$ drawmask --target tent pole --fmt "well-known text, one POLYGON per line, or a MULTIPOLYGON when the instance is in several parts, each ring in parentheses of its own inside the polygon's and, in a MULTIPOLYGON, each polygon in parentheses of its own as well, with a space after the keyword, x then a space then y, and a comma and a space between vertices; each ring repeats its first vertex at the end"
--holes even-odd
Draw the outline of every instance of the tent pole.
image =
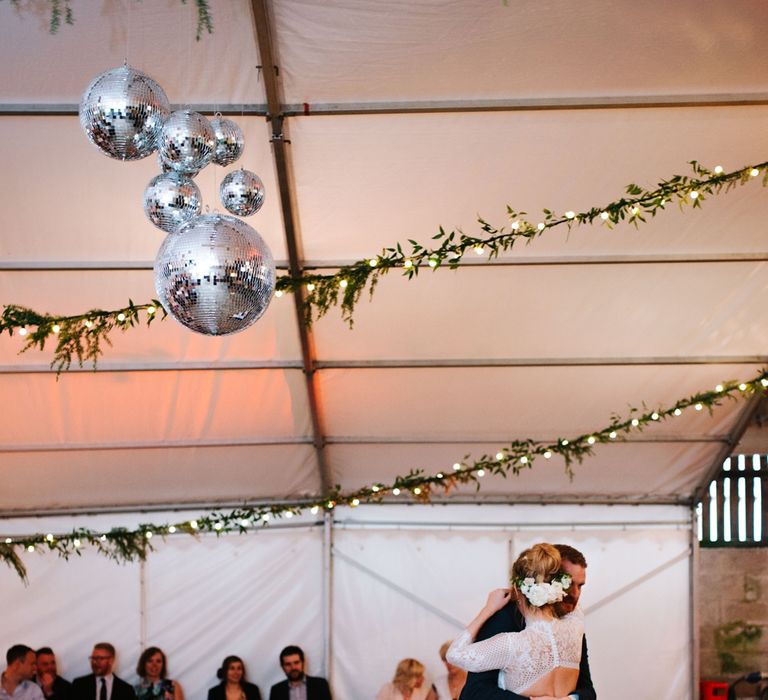
POLYGON ((333 514, 327 511, 324 516, 323 545, 323 603, 322 607, 323 613, 322 625, 323 645, 324 652, 322 668, 323 676, 331 682, 332 634, 333 604, 333 514))
POLYGON ((695 700, 699 700, 700 656, 700 620, 698 595, 699 591, 700 550, 698 538, 698 524, 695 502, 691 506, 691 546, 689 562, 690 612, 691 657, 690 661, 691 669, 691 697, 695 700))

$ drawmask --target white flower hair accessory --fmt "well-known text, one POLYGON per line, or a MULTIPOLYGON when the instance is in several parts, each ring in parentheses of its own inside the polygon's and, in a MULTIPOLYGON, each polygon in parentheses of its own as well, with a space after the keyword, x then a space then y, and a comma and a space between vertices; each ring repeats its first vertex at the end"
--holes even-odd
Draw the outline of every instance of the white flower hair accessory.
POLYGON ((551 582, 545 582, 537 583, 534 578, 530 577, 513 579, 513 582, 528 600, 531 605, 535 607, 541 607, 546 604, 554 603, 562 601, 565 596, 565 591, 570 587, 572 580, 571 576, 563 571, 553 576, 551 582))

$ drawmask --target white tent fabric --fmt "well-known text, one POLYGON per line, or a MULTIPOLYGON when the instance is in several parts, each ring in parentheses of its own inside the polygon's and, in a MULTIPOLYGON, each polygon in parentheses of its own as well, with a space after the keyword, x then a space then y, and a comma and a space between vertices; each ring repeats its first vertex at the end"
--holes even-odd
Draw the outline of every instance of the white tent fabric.
MULTIPOLYGON (((424 662, 432 679, 443 672, 437 651, 444 640, 453 638, 481 606, 489 589, 504 585, 511 562, 523 548, 539 541, 568 541, 588 556, 588 580, 583 592, 592 673, 599 697, 690 699, 691 632, 690 617, 690 511, 683 507, 487 506, 361 507, 344 515, 337 524, 326 572, 323 527, 269 528, 244 536, 202 537, 199 542, 182 535, 159 543, 145 564, 121 567, 89 553, 68 562, 41 555, 24 556, 31 575, 28 589, 9 577, 0 578, 0 594, 5 602, 2 641, 54 646, 64 675, 72 677, 88 671, 86 656, 93 642, 107 637, 119 648, 119 675, 135 681, 134 664, 142 648, 156 643, 169 655, 170 675, 180 681, 189 700, 203 697, 223 656, 233 653, 243 657, 250 677, 264 692, 282 677, 276 655, 285 644, 299 643, 307 653, 310 674, 329 672, 336 700, 369 700, 389 680, 399 659, 412 656, 424 662), (328 659, 322 636, 326 618, 331 620, 328 659)), ((17 522, 16 527, 56 527, 57 520, 17 522)))

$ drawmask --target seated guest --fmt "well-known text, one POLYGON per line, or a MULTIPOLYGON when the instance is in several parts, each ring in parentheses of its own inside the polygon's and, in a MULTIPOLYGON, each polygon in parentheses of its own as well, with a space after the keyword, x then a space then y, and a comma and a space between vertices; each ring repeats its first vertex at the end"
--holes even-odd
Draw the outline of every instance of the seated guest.
POLYGON ((46 700, 69 700, 71 687, 71 683, 58 675, 56 660, 54 653, 50 647, 41 647, 36 652, 36 664, 37 668, 36 681, 41 688, 44 696, 46 700))
POLYGON ((6 655, 7 666, 5 670, 0 676, 0 697, 4 700, 43 700, 42 690, 33 680, 36 670, 36 658, 35 653, 29 646, 18 644, 9 648, 6 655))
POLYGON ((304 672, 305 657, 302 649, 297 646, 287 646, 280 652, 280 664, 287 678, 283 681, 272 686, 269 696, 270 700, 292 700, 296 697, 306 700, 332 700, 328 683, 325 678, 307 676, 304 672))
POLYGON ((92 674, 73 679, 70 700, 137 700, 132 686, 112 673, 115 660, 115 649, 112 644, 105 642, 95 643, 90 659, 92 674))
POLYGON ((435 687, 437 692, 438 700, 458 700, 467 678, 467 671, 460 668, 447 661, 446 654, 451 642, 447 641, 440 647, 439 654, 447 670, 447 674, 436 678, 435 683, 435 687))
POLYGON ((433 686, 425 684, 424 667, 420 662, 414 659, 408 658, 399 662, 392 681, 384 685, 376 696, 376 700, 437 700, 433 686))
POLYGON ((220 684, 209 689, 208 694, 208 700, 261 700, 261 695, 257 686, 246 681, 246 675, 243 661, 239 657, 232 655, 226 657, 217 671, 217 677, 221 680, 220 684))
POLYGON ((167 678, 167 662, 165 654, 158 647, 150 646, 142 653, 137 664, 137 671, 140 681, 135 687, 137 700, 184 700, 183 690, 178 682, 167 678))

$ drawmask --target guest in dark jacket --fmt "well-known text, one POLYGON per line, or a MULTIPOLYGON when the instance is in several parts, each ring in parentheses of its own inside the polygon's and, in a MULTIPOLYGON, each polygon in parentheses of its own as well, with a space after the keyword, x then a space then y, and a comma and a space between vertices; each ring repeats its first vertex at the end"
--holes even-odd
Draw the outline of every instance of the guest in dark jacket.
POLYGON ((58 675, 56 660, 53 650, 49 647, 42 647, 36 651, 36 660, 37 666, 36 677, 36 681, 42 690, 46 700, 69 700, 71 688, 71 683, 58 675))
POLYGON ((332 700, 328 683, 325 678, 307 676, 304 672, 305 657, 302 649, 297 646, 289 646, 280 651, 280 664, 287 678, 283 681, 272 686, 270 693, 269 700, 289 700, 291 688, 299 688, 304 685, 306 700, 332 700))
POLYGON ((246 675, 244 663, 239 657, 232 655, 226 657, 217 671, 217 676, 222 682, 208 690, 208 700, 261 700, 261 695, 257 686, 246 681, 246 675))
POLYGON ((137 700, 132 686, 112 673, 115 659, 115 648, 111 643, 103 642, 94 645, 90 659, 92 674, 74 679, 71 690, 70 700, 137 700))

